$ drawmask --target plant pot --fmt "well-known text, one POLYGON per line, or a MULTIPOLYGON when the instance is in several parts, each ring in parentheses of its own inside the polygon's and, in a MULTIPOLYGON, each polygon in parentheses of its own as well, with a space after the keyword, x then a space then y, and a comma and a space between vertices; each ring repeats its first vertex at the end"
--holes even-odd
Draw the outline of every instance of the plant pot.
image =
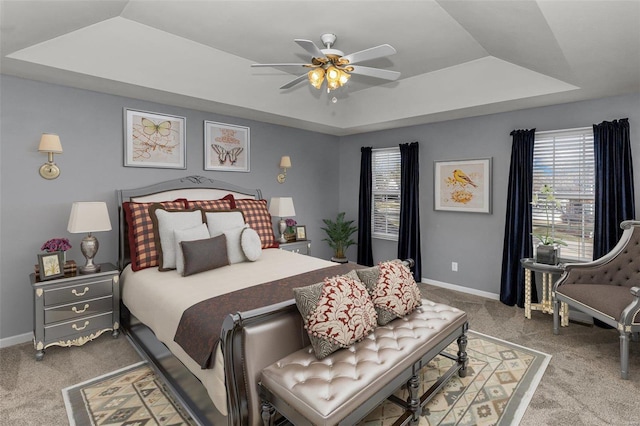
POLYGON ((560 255, 560 248, 556 245, 545 245, 541 244, 536 247, 535 261, 538 263, 553 265, 557 265, 560 255))
POLYGON ((345 257, 335 257, 335 256, 331 258, 331 261, 337 263, 348 263, 348 259, 345 257))

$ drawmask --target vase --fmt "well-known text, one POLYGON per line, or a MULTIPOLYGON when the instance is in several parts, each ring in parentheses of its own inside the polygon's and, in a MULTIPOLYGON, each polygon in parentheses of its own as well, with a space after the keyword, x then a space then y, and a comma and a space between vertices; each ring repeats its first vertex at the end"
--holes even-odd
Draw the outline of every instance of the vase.
POLYGON ((536 247, 535 261, 538 263, 553 265, 557 265, 560 255, 560 248, 556 245, 545 245, 541 244, 536 247))

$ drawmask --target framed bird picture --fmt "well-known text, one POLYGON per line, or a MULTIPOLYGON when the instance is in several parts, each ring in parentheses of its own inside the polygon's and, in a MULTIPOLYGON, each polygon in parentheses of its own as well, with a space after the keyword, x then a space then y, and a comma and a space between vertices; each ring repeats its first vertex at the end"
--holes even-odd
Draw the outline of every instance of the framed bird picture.
POLYGON ((240 126, 209 121, 204 121, 204 170, 250 172, 250 131, 249 127, 240 126))
POLYGON ((186 132, 185 128, 186 118, 177 116, 129 109, 124 108, 124 167, 142 167, 186 169, 186 132))
POLYGON ((440 161, 434 161, 434 210, 438 210, 481 213, 491 213, 492 203, 492 158, 483 159, 440 161))

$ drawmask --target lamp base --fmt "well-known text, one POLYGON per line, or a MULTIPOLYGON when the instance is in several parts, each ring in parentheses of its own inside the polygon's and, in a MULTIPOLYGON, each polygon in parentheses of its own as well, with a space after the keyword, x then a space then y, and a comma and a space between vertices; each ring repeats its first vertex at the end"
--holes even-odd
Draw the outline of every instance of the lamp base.
POLYGON ((86 261, 85 265, 78 268, 80 274, 90 274, 100 272, 101 266, 94 264, 93 259, 97 253, 99 246, 98 240, 93 236, 89 232, 89 235, 83 238, 80 248, 82 253, 85 257, 86 261))
POLYGON ((283 218, 280 218, 280 220, 278 223, 280 235, 280 237, 278 241, 280 243, 286 243, 287 241, 285 235, 284 237, 284 233, 286 229, 286 224, 283 218))

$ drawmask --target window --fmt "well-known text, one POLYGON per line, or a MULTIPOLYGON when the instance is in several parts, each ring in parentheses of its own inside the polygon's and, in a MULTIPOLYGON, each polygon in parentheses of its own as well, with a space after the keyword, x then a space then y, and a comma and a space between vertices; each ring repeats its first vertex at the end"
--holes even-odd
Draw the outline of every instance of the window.
POLYGON ((542 186, 546 184, 552 187, 554 196, 559 202, 557 208, 550 213, 548 226, 546 212, 541 208, 533 207, 533 234, 546 234, 547 230, 552 238, 564 241, 568 245, 561 248, 561 257, 578 260, 591 260, 593 251, 594 205, 595 167, 594 163, 593 128, 580 128, 580 129, 540 132, 535 134, 533 177, 533 192, 539 196, 542 186))
POLYGON ((372 213, 372 237, 376 238, 396 240, 398 239, 400 216, 400 201, 401 171, 400 152, 399 148, 388 148, 386 149, 376 149, 372 150, 372 196, 373 200, 372 213))

